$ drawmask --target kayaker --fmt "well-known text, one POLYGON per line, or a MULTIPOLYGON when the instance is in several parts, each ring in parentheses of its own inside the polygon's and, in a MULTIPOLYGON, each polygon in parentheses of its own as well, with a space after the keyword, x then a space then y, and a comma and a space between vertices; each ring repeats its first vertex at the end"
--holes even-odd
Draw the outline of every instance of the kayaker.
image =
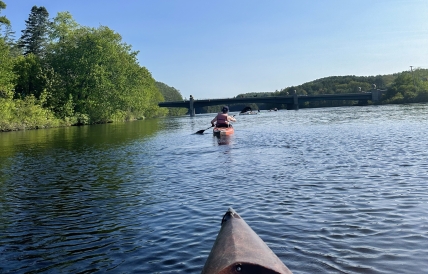
POLYGON ((216 117, 211 121, 211 124, 214 128, 215 124, 217 127, 227 127, 231 126, 229 122, 231 121, 236 122, 236 119, 233 117, 228 115, 229 108, 227 106, 223 106, 222 108, 222 112, 218 113, 216 117))

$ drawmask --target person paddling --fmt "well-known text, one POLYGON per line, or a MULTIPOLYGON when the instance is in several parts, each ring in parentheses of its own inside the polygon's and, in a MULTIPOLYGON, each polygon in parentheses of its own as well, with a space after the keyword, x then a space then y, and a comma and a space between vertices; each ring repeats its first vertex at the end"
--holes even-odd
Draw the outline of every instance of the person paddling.
POLYGON ((222 108, 222 112, 218 113, 216 117, 211 121, 211 124, 214 128, 214 126, 221 127, 227 127, 231 126, 230 121, 236 122, 236 120, 233 116, 229 116, 228 113, 229 109, 226 105, 222 108), (215 123, 217 124, 214 124, 215 123))

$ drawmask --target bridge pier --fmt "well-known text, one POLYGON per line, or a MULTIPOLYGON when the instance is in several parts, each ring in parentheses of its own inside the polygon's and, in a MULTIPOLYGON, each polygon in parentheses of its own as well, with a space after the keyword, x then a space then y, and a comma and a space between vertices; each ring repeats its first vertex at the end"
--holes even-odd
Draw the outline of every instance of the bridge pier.
POLYGON ((297 110, 299 109, 298 96, 296 90, 294 90, 292 96, 293 94, 293 103, 290 103, 286 104, 287 111, 288 110, 297 110))
POLYGON ((298 110, 299 106, 298 102, 298 98, 296 90, 294 90, 293 95, 293 108, 296 110, 298 110))
POLYGON ((190 117, 195 117, 194 101, 194 99, 192 95, 190 95, 189 104, 190 105, 189 108, 190 117))
POLYGON ((380 103, 382 95, 382 90, 376 89, 372 89, 372 102, 375 103, 380 103))

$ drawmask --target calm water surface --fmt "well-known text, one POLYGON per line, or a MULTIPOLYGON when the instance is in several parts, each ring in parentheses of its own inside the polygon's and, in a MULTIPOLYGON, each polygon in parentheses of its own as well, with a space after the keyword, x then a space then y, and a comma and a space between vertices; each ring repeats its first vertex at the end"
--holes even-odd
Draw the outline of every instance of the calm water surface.
POLYGON ((0 273, 200 273, 220 228, 221 217, 230 206, 234 208, 294 273, 428 273, 428 104, 413 105, 350 107, 271 112, 250 116, 236 116, 235 135, 225 141, 214 138, 208 129, 204 135, 191 134, 208 127, 213 115, 206 115, 91 126, 4 133, 0 133, 0 273))

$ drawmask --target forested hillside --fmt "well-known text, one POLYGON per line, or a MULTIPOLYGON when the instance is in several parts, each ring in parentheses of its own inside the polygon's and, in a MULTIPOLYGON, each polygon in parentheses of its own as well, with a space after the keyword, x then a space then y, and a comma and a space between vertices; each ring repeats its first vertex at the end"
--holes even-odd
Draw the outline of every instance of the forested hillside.
MULTIPOLYGON (((294 89, 298 95, 338 94, 343 93, 354 93, 370 91, 375 83, 377 89, 384 90, 382 99, 382 103, 401 103, 428 102, 428 69, 417 68, 413 72, 409 71, 388 75, 366 76, 335 76, 327 77, 308 82, 301 85, 288 87, 269 93, 250 93, 240 94, 236 97, 241 97, 284 96, 293 94, 294 89)), ((315 102, 304 105, 300 107, 316 107, 331 106, 332 102, 315 102)), ((268 109, 276 107, 283 108, 286 106, 271 104, 262 104, 257 106, 260 109, 268 109)), ((346 105, 351 105, 357 103, 352 101, 340 101, 333 103, 335 106, 346 105)))
MULTIPOLYGON (((181 94, 178 90, 173 87, 171 87, 161 82, 156 82, 156 86, 163 96, 166 102, 167 101, 182 101, 183 99, 182 95, 181 94)), ((168 110, 168 115, 173 116, 178 116, 186 114, 189 110, 186 108, 167 108, 168 110)))

